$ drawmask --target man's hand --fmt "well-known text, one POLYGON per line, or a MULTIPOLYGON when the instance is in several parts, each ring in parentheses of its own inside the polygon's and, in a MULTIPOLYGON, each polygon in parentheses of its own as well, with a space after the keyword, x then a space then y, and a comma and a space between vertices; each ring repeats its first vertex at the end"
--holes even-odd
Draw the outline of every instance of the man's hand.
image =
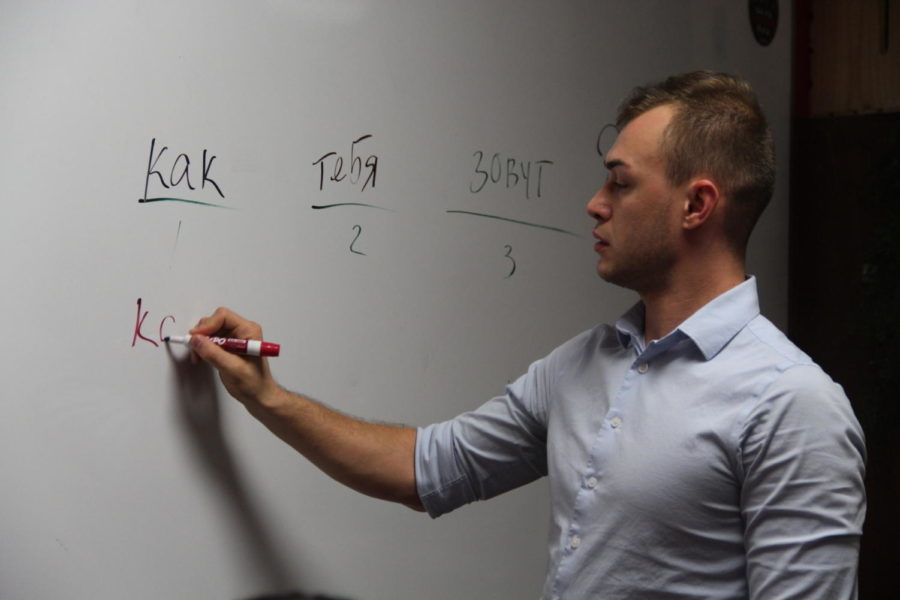
POLYGON ((271 375, 267 359, 260 357, 240 356, 227 352, 209 340, 208 336, 218 336, 245 339, 263 340, 263 333, 260 325, 246 319, 226 308, 220 307, 210 316, 202 318, 195 327, 190 330, 191 338, 190 344, 196 355, 213 366, 219 373, 222 382, 229 393, 248 407, 270 404, 275 401, 279 387, 271 375))

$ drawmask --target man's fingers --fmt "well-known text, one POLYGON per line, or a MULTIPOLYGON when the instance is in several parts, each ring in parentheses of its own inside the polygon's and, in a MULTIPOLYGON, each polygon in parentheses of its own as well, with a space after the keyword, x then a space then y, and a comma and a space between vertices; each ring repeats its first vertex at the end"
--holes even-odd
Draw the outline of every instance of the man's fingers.
POLYGON ((243 339, 262 339, 262 329, 259 325, 244 318, 225 307, 219 307, 212 315, 202 318, 195 327, 190 330, 190 334, 198 334, 208 336, 215 334, 243 339))
POLYGON ((218 370, 223 370, 227 372, 234 371, 242 366, 242 359, 224 350, 214 343, 209 340, 209 338, 201 334, 192 334, 190 341, 191 348, 195 354, 218 370))
POLYGON ((258 402, 267 389, 271 390, 273 381, 265 358, 242 357, 231 353, 223 349, 207 337, 200 334, 192 334, 190 345, 193 352, 193 356, 208 363, 218 371, 221 380, 227 391, 233 396, 246 404, 258 402))
POLYGON ((225 320, 224 311, 228 309, 218 308, 212 315, 201 318, 198 322, 189 332, 190 334, 211 335, 216 333, 221 330, 225 320))

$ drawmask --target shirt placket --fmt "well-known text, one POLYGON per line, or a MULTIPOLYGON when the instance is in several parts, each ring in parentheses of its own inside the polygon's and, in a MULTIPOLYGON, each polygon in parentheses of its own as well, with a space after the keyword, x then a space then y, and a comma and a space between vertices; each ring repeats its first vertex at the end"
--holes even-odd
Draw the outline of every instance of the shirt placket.
POLYGON ((626 425, 627 408, 637 392, 641 377, 650 371, 649 349, 641 353, 634 347, 635 358, 622 381, 594 439, 589 458, 581 475, 581 481, 573 506, 573 513, 566 535, 565 546, 560 550, 561 554, 553 587, 553 600, 564 598, 565 590, 579 566, 586 562, 578 557, 584 550, 584 532, 583 527, 590 512, 591 504, 595 502, 598 489, 603 485, 604 469, 611 453, 611 448, 626 425))

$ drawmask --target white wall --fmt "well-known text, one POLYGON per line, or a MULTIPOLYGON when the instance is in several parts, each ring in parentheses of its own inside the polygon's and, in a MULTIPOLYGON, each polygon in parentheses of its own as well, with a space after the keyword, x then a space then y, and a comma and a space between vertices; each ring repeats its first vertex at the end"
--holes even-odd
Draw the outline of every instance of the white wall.
MULTIPOLYGON (((359 600, 537 597, 545 568, 546 487, 540 483, 433 521, 411 511, 355 495, 323 476, 261 427, 205 371, 134 335, 141 298, 142 334, 179 333, 223 303, 264 324, 268 337, 284 346, 272 366, 279 381, 362 417, 421 425, 476 407, 562 341, 602 320, 615 319, 635 298, 598 280, 585 204, 605 176, 595 141, 629 88, 674 72, 703 68, 737 71, 757 86, 776 132, 781 175, 787 175, 790 16, 785 2, 778 37, 765 49, 753 41, 745 3, 642 1, 623 2, 203 1, 4 1, 0 5, 0 243, 4 288, 0 302, 7 342, 0 354, 3 417, 0 421, 0 594, 1 598, 242 598, 286 589, 325 593, 359 600), (378 157, 375 186, 327 180, 320 190, 318 158, 335 150, 350 168, 351 142, 365 135, 353 152, 378 157), (532 164, 530 186, 480 182, 476 151, 489 173, 493 154, 532 164), (225 208, 176 201, 142 203, 154 138, 157 171, 176 180, 188 157, 190 182, 167 189, 151 174, 147 195, 218 204, 225 208), (478 212, 568 230, 576 235, 448 211, 478 212), (377 204, 316 210, 310 206, 346 202, 377 204), (212 181, 201 188, 204 149, 212 181), (540 193, 534 176, 543 159, 540 193)), ((787 179, 783 177, 751 250, 751 270, 760 275, 764 310, 780 325, 786 318, 787 179)))

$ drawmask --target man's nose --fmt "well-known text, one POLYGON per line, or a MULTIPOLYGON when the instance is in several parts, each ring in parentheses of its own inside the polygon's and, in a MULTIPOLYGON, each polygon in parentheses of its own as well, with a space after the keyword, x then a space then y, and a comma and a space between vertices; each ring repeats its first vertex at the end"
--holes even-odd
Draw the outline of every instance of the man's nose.
POLYGON ((597 191, 588 203, 587 208, 588 214, 593 218, 599 221, 607 221, 611 216, 611 208, 604 197, 605 186, 597 191))

